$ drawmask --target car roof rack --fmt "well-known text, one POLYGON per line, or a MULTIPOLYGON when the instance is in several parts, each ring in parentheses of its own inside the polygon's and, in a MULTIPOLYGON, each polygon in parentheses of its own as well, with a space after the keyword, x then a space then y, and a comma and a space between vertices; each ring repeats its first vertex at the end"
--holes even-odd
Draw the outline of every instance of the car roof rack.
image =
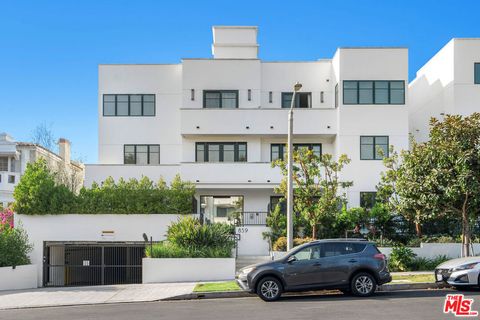
POLYGON ((329 239, 322 239, 314 240, 319 242, 322 241, 353 241, 366 242, 370 241, 368 239, 360 238, 333 238, 329 239))

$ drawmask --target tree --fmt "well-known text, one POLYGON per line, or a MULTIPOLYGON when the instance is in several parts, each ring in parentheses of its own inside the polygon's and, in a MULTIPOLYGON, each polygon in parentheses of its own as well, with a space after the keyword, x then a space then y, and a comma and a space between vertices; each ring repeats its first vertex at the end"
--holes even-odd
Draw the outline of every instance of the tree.
MULTIPOLYGON (((339 175, 344 166, 350 162, 350 159, 344 154, 339 157, 338 161, 333 160, 332 154, 326 154, 319 156, 315 155, 312 150, 302 148, 293 152, 294 211, 300 213, 308 222, 312 230, 312 236, 315 240, 317 236, 318 227, 322 225, 327 226, 334 221, 335 216, 346 201, 346 195, 341 191, 354 183, 347 181, 340 181, 339 175)), ((283 178, 279 186, 274 189, 276 193, 283 194, 286 198, 287 192, 287 161, 279 159, 272 163, 272 167, 279 167, 282 173, 283 178)))
POLYGON ((53 151, 56 145, 56 141, 52 130, 51 125, 48 125, 44 122, 35 127, 35 128, 32 132, 31 139, 33 143, 40 145, 49 150, 53 151))
MULTIPOLYGON (((427 217, 421 213, 424 208, 424 204, 421 204, 416 191, 422 188, 423 180, 420 174, 427 164, 421 157, 416 157, 416 161, 407 162, 402 167, 400 158, 409 157, 404 151, 400 154, 390 147, 390 156, 383 159, 383 162, 387 170, 381 173, 381 178, 379 183, 376 188, 377 192, 376 199, 384 205, 389 210, 401 215, 406 219, 414 223, 417 236, 421 238, 422 234, 421 225, 427 217), (399 192, 398 187, 399 179, 402 186, 403 197, 399 198, 399 192)), ((411 144, 412 146, 411 153, 415 154, 422 152, 412 139, 411 144)))
POLYGON ((433 117, 430 122, 430 140, 424 143, 412 142, 410 150, 401 153, 402 160, 396 173, 395 192, 400 212, 410 214, 414 212, 417 219, 441 218, 450 215, 456 217, 462 226, 462 256, 470 256, 471 223, 477 220, 480 210, 480 113, 475 113, 470 116, 464 117, 457 115, 447 115, 442 123, 433 117))

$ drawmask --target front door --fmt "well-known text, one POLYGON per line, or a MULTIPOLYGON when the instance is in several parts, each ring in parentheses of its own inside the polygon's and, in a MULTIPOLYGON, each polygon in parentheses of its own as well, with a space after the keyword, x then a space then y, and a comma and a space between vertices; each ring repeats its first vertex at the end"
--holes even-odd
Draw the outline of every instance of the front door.
POLYGON ((314 287, 322 283, 322 277, 320 257, 320 249, 318 245, 313 245, 305 248, 294 254, 295 260, 290 262, 286 262, 285 271, 284 270, 286 285, 291 289, 303 287, 314 287))

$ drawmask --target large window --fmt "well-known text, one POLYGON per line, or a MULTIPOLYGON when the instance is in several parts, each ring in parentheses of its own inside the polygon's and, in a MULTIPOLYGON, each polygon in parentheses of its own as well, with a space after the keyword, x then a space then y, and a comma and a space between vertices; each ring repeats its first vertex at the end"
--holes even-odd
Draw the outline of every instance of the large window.
MULTIPOLYGON (((295 99, 294 108, 311 108, 311 93, 309 92, 297 92, 295 95, 295 99)), ((293 93, 291 92, 282 92, 282 108, 290 108, 291 106, 292 99, 293 93)))
POLYGON ((238 90, 203 90, 203 108, 238 108, 238 90))
POLYGON ((480 63, 474 63, 474 84, 480 84, 480 63))
POLYGON ((282 214, 286 214, 287 208, 286 209, 287 204, 285 198, 281 196, 271 196, 268 211, 271 212, 275 210, 278 205, 280 207, 280 211, 282 214))
POLYGON ((376 192, 360 192, 360 207, 367 209, 372 209, 376 202, 376 192))
POLYGON ((103 94, 103 116, 155 116, 155 94, 103 94))
POLYGON ((247 142, 198 142, 196 144, 196 162, 247 162, 247 142))
POLYGON ((0 157, 0 171, 8 171, 8 157, 0 157))
POLYGON ((405 85, 404 81, 369 81, 365 80, 359 81, 343 81, 343 104, 405 104, 405 85))
POLYGON ((124 164, 150 165, 155 165, 160 163, 160 145, 124 145, 124 164))
POLYGON ((243 212, 243 196, 200 196, 200 213, 203 218, 205 222, 227 222, 234 223, 236 218, 243 212))
MULTIPOLYGON (((271 144, 271 161, 274 161, 279 159, 281 160, 285 160, 286 158, 286 154, 287 148, 285 144, 271 144)), ((322 153, 322 145, 320 144, 306 143, 301 143, 297 144, 294 144, 294 150, 298 150, 300 148, 306 148, 313 151, 313 152, 316 156, 320 157, 322 153)))
POLYGON ((389 147, 388 136, 360 136, 360 160, 381 160, 385 157, 389 157, 389 147))

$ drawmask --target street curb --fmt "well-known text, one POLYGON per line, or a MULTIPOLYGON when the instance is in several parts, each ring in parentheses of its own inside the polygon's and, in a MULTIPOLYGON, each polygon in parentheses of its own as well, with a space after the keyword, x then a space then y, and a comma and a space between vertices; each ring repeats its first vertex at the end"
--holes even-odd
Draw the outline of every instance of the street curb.
MULTIPOLYGON (((226 292, 196 292, 167 298, 161 300, 164 301, 193 300, 202 299, 235 298, 251 297, 253 294, 243 291, 228 291, 226 292)), ((390 292, 406 290, 416 290, 439 289, 447 288, 450 287, 446 284, 428 283, 403 283, 399 284, 385 284, 378 287, 378 292, 390 292)), ((312 295, 312 291, 304 292, 305 293, 297 292, 296 291, 295 295, 312 295)))

